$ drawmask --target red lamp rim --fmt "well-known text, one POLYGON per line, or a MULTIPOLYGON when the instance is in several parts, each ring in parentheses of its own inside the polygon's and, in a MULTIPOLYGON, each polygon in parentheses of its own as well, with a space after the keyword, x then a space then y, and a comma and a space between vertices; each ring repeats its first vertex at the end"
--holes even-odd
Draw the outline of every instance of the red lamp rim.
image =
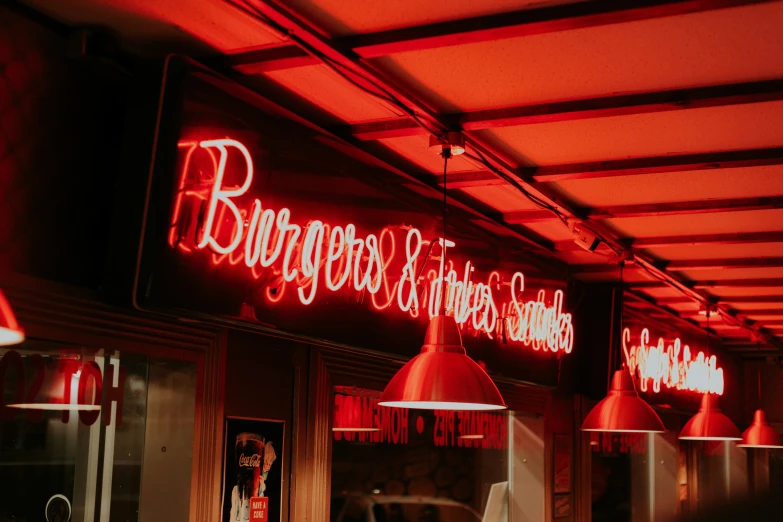
POLYGON ((466 402, 444 401, 409 401, 402 400, 398 401, 382 401, 378 403, 380 406, 396 408, 405 408, 412 409, 433 410, 462 411, 496 411, 508 409, 506 404, 495 404, 466 402))
POLYGON ((0 346, 8 346, 22 343, 25 339, 25 335, 24 331, 19 328, 15 328, 0 326, 0 346))
POLYGON ((738 441, 742 440, 742 437, 737 437, 721 436, 717 437, 701 436, 680 436, 679 440, 704 441, 738 441))
POLYGON ((612 429, 590 428, 581 428, 581 431, 588 432, 618 433, 665 433, 667 430, 653 429, 634 430, 630 429, 612 429))
POLYGON ((22 343, 25 339, 25 333, 19 326, 12 309, 4 294, 0 290, 0 346, 7 346, 22 343))

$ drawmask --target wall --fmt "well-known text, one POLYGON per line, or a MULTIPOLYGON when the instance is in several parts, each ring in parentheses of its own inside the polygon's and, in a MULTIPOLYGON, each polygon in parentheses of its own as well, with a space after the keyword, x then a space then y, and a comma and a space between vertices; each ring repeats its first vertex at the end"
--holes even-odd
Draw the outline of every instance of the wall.
POLYGON ((95 289, 100 286, 109 231, 113 188, 118 168, 127 93, 127 77, 117 69, 85 59, 68 56, 69 42, 65 30, 55 25, 41 25, 5 7, 0 7, 0 224, 0 271, 9 271, 95 289))
POLYGON ((305 390, 295 390, 299 372, 306 371, 308 350, 306 345, 270 337, 265 337, 232 330, 228 336, 227 344, 224 412, 227 417, 238 417, 281 420, 285 421, 285 437, 283 453, 283 482, 282 520, 288 520, 291 496, 292 450, 296 435, 295 406, 296 397, 305 390))

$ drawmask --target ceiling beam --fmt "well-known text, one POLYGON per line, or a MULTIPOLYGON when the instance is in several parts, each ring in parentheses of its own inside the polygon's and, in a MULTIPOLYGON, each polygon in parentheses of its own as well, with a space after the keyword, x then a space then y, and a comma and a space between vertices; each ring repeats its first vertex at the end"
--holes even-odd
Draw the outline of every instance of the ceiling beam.
POLYGON ((640 281, 636 282, 625 282, 626 287, 632 290, 649 289, 659 289, 670 288, 667 284, 661 281, 640 281))
MULTIPOLYGON (((776 317, 778 316, 783 317, 783 309, 767 309, 765 310, 739 310, 734 312, 736 315, 746 317, 776 317)), ((764 323, 759 326, 763 327, 764 323)))
POLYGON ((684 245, 722 245, 783 242, 783 232, 770 232, 735 233, 721 234, 686 235, 682 236, 668 236, 637 238, 630 238, 626 239, 627 243, 634 248, 641 248, 660 247, 684 245))
POLYGON ((248 75, 286 69, 321 64, 320 60, 309 54, 298 46, 290 45, 279 46, 243 52, 228 55, 223 58, 223 64, 234 69, 243 74, 248 75))
MULTIPOLYGON (((712 199, 680 202, 648 204, 626 205, 598 208, 582 208, 580 213, 585 215, 591 220, 599 220, 615 218, 648 217, 709 213, 783 209, 783 196, 769 197, 744 198, 730 199, 712 199)), ((506 212, 503 217, 510 223, 520 223, 557 219, 553 213, 541 213, 537 211, 506 212)))
POLYGON ((694 283, 693 286, 696 289, 729 288, 778 287, 783 289, 783 278, 757 278, 755 279, 731 279, 708 281, 699 281, 694 283))
POLYGON ((506 213, 503 214, 503 221, 509 224, 520 224, 522 225, 530 223, 554 220, 558 218, 551 212, 546 210, 525 210, 523 211, 518 211, 506 213))
MULTIPOLYGON (((771 80, 693 88, 591 98, 443 115, 452 128, 470 131, 501 127, 570 121, 586 119, 753 103, 783 100, 783 79, 771 80)), ((647 164, 637 161, 626 164, 619 162, 612 168, 602 168, 598 165, 588 163, 575 166, 544 167, 540 181, 557 181, 545 177, 558 175, 563 179, 603 175, 622 175, 623 169, 640 173, 643 168, 651 172, 669 171, 666 169, 694 170, 708 168, 729 168, 733 162, 740 166, 743 159, 742 155, 711 158, 706 155, 681 156, 682 167, 673 167, 663 158, 648 158, 647 164)), ((347 125, 334 129, 337 134, 349 134, 360 140, 373 140, 425 134, 426 130, 409 118, 400 118, 347 125)), ((744 161, 753 160, 752 155, 744 161)))
POLYGON ((783 164, 783 148, 769 148, 682 155, 661 156, 569 164, 534 167, 523 167, 522 170, 528 171, 536 182, 554 182, 581 179, 587 179, 660 173, 766 166, 783 164))
MULTIPOLYGON (((262 20, 273 29, 287 35, 290 41, 311 54, 321 57, 325 62, 349 75, 368 89, 381 90, 394 97, 404 112, 417 115, 417 122, 437 132, 451 130, 448 122, 421 100, 388 78, 377 62, 361 59, 362 55, 337 42, 329 40, 299 17, 279 0, 233 0, 239 7, 262 20)), ((554 24, 550 18, 548 31, 562 30, 662 16, 755 3, 749 0, 682 0, 678 1, 642 0, 632 3, 621 0, 608 0, 604 2, 588 2, 545 8, 525 12, 520 20, 523 25, 528 25, 548 9, 574 9, 564 19, 561 15, 554 24), (588 10, 578 15, 581 9, 588 10)), ((541 199, 543 204, 556 207, 562 218, 588 219, 585 211, 559 193, 554 186, 536 181, 510 164, 498 147, 475 133, 467 132, 464 138, 470 152, 469 157, 487 163, 489 170, 496 170, 509 178, 515 186, 541 199)), ((680 277, 656 266, 655 261, 636 254, 635 262, 642 265, 656 277, 684 293, 695 296, 701 302, 708 298, 688 287, 680 277)), ((619 250, 627 251, 627 247, 618 240, 613 229, 601 222, 592 222, 589 226, 606 242, 619 250)), ((780 340, 763 331, 756 331, 754 324, 732 317, 727 319, 753 331, 772 346, 783 350, 780 340)), ((468 21, 467 30, 474 33, 483 29, 473 21, 468 21)), ((462 35, 455 35, 457 44, 465 41, 462 35)), ((509 21, 507 13, 495 19, 509 21)), ((546 32, 541 25, 539 30, 530 34, 546 32)), ((373 44, 383 46, 384 42, 377 41, 373 44)))
MULTIPOLYGON (((783 258, 779 257, 763 258, 756 257, 750 258, 707 259, 693 260, 660 261, 655 263, 658 268, 673 271, 719 269, 755 268, 766 267, 783 267, 783 258)), ((589 264, 574 265, 570 267, 572 274, 617 273, 618 269, 614 264, 604 263, 593 263, 589 264)), ((625 269, 641 269, 641 267, 629 264, 625 269)))
MULTIPOLYGON (((570 265, 569 269, 571 273, 575 275, 590 274, 606 274, 619 276, 619 268, 614 264, 608 263, 604 261, 588 264, 580 264, 570 265)), ((641 268, 632 264, 627 264, 624 269, 626 273, 633 270, 633 271, 642 270, 641 268)), ((627 282, 627 287, 634 287, 635 282, 627 282)))
POLYGON ((783 196, 765 197, 726 199, 712 199, 693 201, 649 204, 627 205, 590 209, 584 210, 590 219, 600 219, 659 216, 741 211, 778 209, 783 208, 783 196))
MULTIPOLYGON (((484 170, 480 171, 473 171, 449 173, 447 177, 447 183, 448 189, 495 186, 499 186, 503 185, 508 186, 508 183, 490 171, 484 170)), ((435 176, 438 185, 443 186, 443 174, 435 176)))
MULTIPOLYGON (((447 114, 443 116, 452 128, 468 131, 542 123, 548 123, 681 110, 783 100, 783 79, 662 91, 658 91, 555 102, 470 112, 447 114)), ((647 163, 633 159, 630 163, 616 162, 606 162, 608 167, 587 163, 574 166, 568 165, 543 168, 538 181, 557 181, 554 176, 564 179, 574 179, 592 176, 624 175, 623 170, 642 175, 645 169, 649 172, 667 172, 673 168, 681 170, 699 170, 707 168, 728 168, 732 166, 742 166, 743 161, 749 162, 753 160, 752 155, 746 158, 740 155, 711 158, 709 154, 697 155, 680 156, 681 167, 667 163, 666 158, 643 158, 647 163)), ((359 140, 376 140, 424 134, 428 132, 410 118, 393 119, 358 123, 335 128, 335 134, 349 134, 359 140)), ((762 156, 755 161, 765 161, 762 156)))
POLYGON ((601 2, 584 2, 508 12, 390 30, 341 38, 337 47, 350 50, 363 58, 373 58, 392 54, 541 34, 679 15, 764 2, 749 0, 638 0, 631 2, 620 0, 608 0, 601 2))
MULTIPOLYGON (((783 303, 783 295, 771 295, 755 296, 751 295, 749 296, 734 296, 716 297, 714 301, 728 304, 749 303, 756 303, 760 304, 771 303, 783 303)), ((678 296, 674 297, 659 297, 655 299, 658 303, 667 305, 674 304, 687 304, 694 303, 694 300, 685 296, 678 296)))
MULTIPOLYGON (((508 12, 338 38, 331 41, 336 48, 366 58, 378 57, 403 52, 555 32, 685 14, 769 2, 774 0, 638 0, 633 3, 617 0, 601 2, 585 2, 508 12)), ((288 44, 276 47, 237 53, 227 58, 227 64, 235 67, 246 74, 254 74, 275 70, 317 64, 321 62, 298 45, 288 44)), ((676 99, 664 98, 657 102, 645 102, 640 105, 676 103, 676 99)), ((698 104, 699 95, 681 100, 686 103, 691 100, 698 104)), ((290 10, 279 4, 277 7, 286 10, 289 16, 295 16, 290 10)), ((248 9, 247 3, 235 1, 243 9, 248 9)))
MULTIPOLYGON (((748 233, 707 234, 699 235, 665 236, 637 238, 620 238, 624 243, 633 248, 641 248, 662 247, 686 245, 722 245, 783 242, 783 232, 754 232, 748 233)), ((555 251, 581 251, 581 247, 571 240, 555 241, 555 251)))
POLYGON ((624 292, 626 297, 630 297, 638 303, 644 303, 650 307, 654 312, 648 314, 664 320, 673 320, 690 329, 702 330, 702 327, 695 321, 684 317, 682 313, 660 304, 648 295, 626 288, 624 292))
POLYGON ((755 257, 751 258, 736 258, 714 259, 690 260, 679 260, 671 261, 661 264, 669 270, 679 271, 686 270, 728 269, 741 268, 783 267, 783 257, 755 257))

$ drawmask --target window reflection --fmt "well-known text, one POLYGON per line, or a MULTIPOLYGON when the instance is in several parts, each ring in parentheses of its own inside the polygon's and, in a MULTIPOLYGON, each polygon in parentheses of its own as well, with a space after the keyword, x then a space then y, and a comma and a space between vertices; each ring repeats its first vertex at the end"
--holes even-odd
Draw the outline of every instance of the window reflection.
POLYGON ((492 485, 508 481, 508 416, 504 413, 474 412, 453 412, 387 408, 377 406, 379 391, 342 387, 336 387, 332 461, 332 504, 331 521, 338 522, 473 522, 482 520, 492 485))
MULTIPOLYGON (((180 442, 182 447, 170 455, 170 461, 179 454, 192 452, 193 412, 195 405, 196 364, 37 340, 29 340, 20 346, 0 351, 0 385, 2 392, 0 415, 0 520, 28 521, 107 520, 112 521, 139 520, 141 511, 140 500, 145 473, 154 455, 145 455, 145 449, 159 434, 162 418, 171 431, 189 434, 180 442), (173 393, 178 397, 178 410, 172 409, 166 398, 173 393)), ((182 468, 172 468, 168 476, 189 485, 189 457, 182 468)), ((187 511, 177 519, 187 520, 187 511)))

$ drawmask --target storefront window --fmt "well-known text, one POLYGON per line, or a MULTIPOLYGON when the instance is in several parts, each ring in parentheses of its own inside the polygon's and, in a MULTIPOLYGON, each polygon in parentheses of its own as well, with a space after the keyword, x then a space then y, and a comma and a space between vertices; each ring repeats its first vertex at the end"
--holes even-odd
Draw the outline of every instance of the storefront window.
POLYGON ((633 464, 647 453, 647 435, 625 434, 592 433, 584 436, 590 437, 591 457, 591 521, 610 521, 615 522, 632 520, 632 490, 634 479, 640 479, 632 473, 633 464))
POLYGON ((766 450, 765 453, 768 453, 769 471, 769 491, 783 491, 783 451, 779 450, 766 450))
POLYGON ((508 477, 508 415, 504 413, 434 411, 378 407, 379 392, 338 386, 335 391, 335 407, 332 466, 332 502, 331 521, 339 522, 480 522, 485 512, 497 513, 495 520, 506 520, 508 477))
POLYGON ((106 521, 153 520, 146 515, 150 510, 169 505, 162 512, 170 515, 166 520, 187 520, 190 483, 197 363, 34 340, 29 340, 22 345, 0 351, 0 385, 2 392, 0 415, 0 521, 106 521), (184 502, 175 494, 182 489, 184 502))

